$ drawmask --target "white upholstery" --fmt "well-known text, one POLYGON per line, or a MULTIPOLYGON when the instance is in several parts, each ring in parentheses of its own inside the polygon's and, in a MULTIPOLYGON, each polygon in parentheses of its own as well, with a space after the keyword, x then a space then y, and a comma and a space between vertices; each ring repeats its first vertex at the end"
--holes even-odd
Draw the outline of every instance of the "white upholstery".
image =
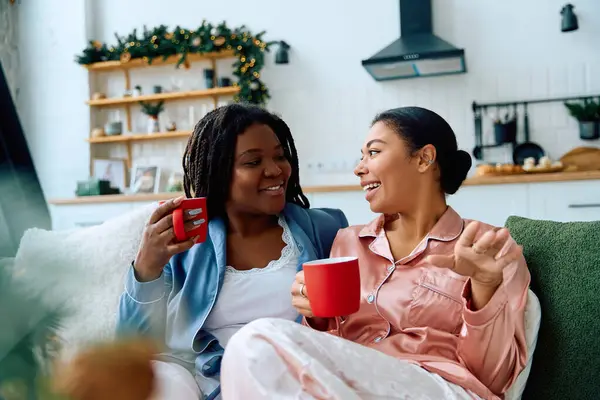
POLYGON ((527 363, 524 369, 519 375, 517 379, 510 388, 505 395, 505 400, 520 400, 526 385, 527 380, 531 369, 533 354, 535 350, 537 341, 541 318, 541 308, 539 300, 535 294, 529 288, 525 314, 525 332, 528 351, 527 358, 527 363))

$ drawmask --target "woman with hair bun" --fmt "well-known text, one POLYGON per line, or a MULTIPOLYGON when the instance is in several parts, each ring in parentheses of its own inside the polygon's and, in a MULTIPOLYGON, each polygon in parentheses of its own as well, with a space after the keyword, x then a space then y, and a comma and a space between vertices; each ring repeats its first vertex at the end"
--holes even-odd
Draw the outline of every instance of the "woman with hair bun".
POLYGON ((293 306, 304 316, 303 325, 277 319, 261 319, 246 325, 230 341, 221 366, 224 399, 295 398, 342 399, 501 399, 525 366, 527 357, 524 323, 524 314, 530 277, 522 251, 507 231, 476 221, 466 221, 446 204, 446 197, 459 189, 471 166, 471 156, 458 148, 454 132, 444 119, 432 111, 417 107, 404 107, 385 111, 375 118, 362 150, 362 158, 355 171, 361 182, 372 211, 382 214, 368 225, 348 227, 339 231, 332 247, 331 257, 358 256, 361 276, 361 307, 356 313, 332 318, 317 318, 312 313, 303 273, 299 272, 291 289, 293 306))

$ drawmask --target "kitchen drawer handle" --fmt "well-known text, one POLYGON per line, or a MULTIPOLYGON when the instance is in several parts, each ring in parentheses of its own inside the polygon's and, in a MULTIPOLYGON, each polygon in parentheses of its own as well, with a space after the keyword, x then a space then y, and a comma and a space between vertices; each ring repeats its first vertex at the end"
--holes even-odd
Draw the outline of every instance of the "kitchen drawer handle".
POLYGON ((571 204, 567 207, 572 208, 600 208, 600 203, 591 203, 587 204, 571 204))

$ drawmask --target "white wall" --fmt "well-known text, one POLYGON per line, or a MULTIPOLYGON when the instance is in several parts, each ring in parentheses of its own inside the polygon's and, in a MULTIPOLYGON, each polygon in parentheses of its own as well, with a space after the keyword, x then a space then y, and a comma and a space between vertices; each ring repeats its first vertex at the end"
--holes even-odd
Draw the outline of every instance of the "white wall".
MULTIPOLYGON (((289 2, 274 0, 203 2, 187 0, 168 5, 158 0, 64 0, 60 2, 29 0, 19 5, 22 78, 21 115, 43 187, 48 197, 72 196, 76 180, 88 176, 88 146, 84 141, 90 129, 89 113, 84 101, 89 97, 87 72, 72 60, 85 45, 86 37, 113 42, 115 32, 126 35, 135 27, 165 25, 199 26, 203 18, 213 22, 225 20, 231 25, 245 24, 254 31, 267 30, 266 40, 285 39, 291 46, 291 64, 284 66, 273 65, 273 52, 262 75, 274 96, 269 107, 280 113, 292 127, 301 156, 304 184, 354 182, 350 169, 374 114, 384 109, 404 105, 418 105, 431 108, 447 118, 457 133, 461 147, 470 150, 474 144, 471 102, 542 97, 584 93, 600 94, 600 55, 594 42, 600 37, 600 11, 596 0, 573 0, 581 30, 566 34, 560 32, 560 10, 566 1, 560 0, 434 0, 435 30, 439 36, 465 49, 469 71, 466 75, 375 83, 359 63, 392 41, 399 35, 398 0, 340 0, 289 2), (347 173, 317 174, 309 166, 319 162, 342 164, 347 173)), ((561 104, 531 107, 532 139, 542 145, 555 158, 574 146, 585 144, 579 141, 575 122, 567 116, 561 104)), ((148 147, 138 150, 140 156, 167 152, 174 169, 179 165, 177 145, 160 149, 148 147)), ((493 156, 503 160, 502 153, 493 156)))
POLYGON ((20 61, 20 95, 18 99, 18 106, 22 124, 43 191, 47 199, 55 197, 74 197, 75 181, 84 178, 88 175, 89 151, 87 144, 84 140, 88 135, 89 116, 87 107, 84 103, 88 96, 88 77, 85 70, 75 64, 74 57, 86 44, 86 25, 84 0, 64 0, 60 2, 53 2, 42 0, 18 1, 18 18, 20 61))

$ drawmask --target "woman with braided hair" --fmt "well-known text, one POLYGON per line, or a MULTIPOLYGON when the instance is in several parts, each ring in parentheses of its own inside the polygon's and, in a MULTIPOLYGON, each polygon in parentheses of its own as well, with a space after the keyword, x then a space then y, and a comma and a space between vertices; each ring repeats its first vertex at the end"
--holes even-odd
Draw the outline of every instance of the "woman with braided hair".
MULTIPOLYGON (((129 271, 119 307, 118 328, 121 333, 143 334, 164 343, 164 350, 153 363, 157 386, 155 398, 180 400, 219 397, 221 357, 230 337, 246 324, 258 318, 271 317, 300 321, 300 315, 292 305, 289 288, 305 261, 328 257, 334 237, 339 229, 349 226, 346 217, 338 209, 312 209, 300 186, 297 153, 290 130, 282 119, 259 107, 240 104, 231 104, 212 111, 198 122, 188 143, 183 158, 185 197, 207 197, 208 235, 206 242, 194 245, 194 238, 186 242, 175 242, 171 214, 182 199, 170 200, 157 207, 146 226, 138 254, 129 271)), ((194 210, 189 210, 187 229, 192 230, 194 210)))

